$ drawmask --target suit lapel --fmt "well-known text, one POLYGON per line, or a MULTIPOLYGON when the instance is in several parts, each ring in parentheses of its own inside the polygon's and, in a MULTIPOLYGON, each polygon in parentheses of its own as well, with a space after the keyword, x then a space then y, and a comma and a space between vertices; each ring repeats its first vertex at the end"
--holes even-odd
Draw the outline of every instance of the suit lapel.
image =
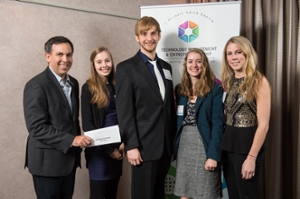
POLYGON ((172 81, 166 79, 164 73, 164 69, 167 70, 169 70, 161 60, 162 59, 158 58, 159 63, 163 70, 163 77, 165 84, 165 97, 164 102, 166 103, 170 100, 168 99, 170 95, 166 94, 170 92, 170 89, 172 93, 173 91, 173 85, 172 81))
POLYGON ((136 64, 136 68, 137 70, 141 75, 147 82, 159 98, 161 98, 161 96, 159 88, 157 83, 153 76, 146 65, 137 53, 134 58, 136 64))
POLYGON ((195 108, 195 112, 196 114, 199 109, 201 105, 204 100, 204 98, 203 98, 199 96, 198 96, 196 101, 195 108))
MULTIPOLYGON (((49 66, 46 70, 46 77, 48 78, 49 84, 50 85, 52 86, 55 91, 55 94, 56 92, 58 96, 59 95, 62 100, 62 102, 67 109, 71 116, 72 116, 72 112, 67 99, 61 87, 56 78, 52 73, 49 68, 49 66)), ((72 87, 71 97, 72 95, 72 102, 74 102, 73 95, 75 94, 73 94, 74 92, 72 87)))
POLYGON ((72 110, 69 110, 72 112, 72 116, 74 116, 75 110, 73 110, 77 107, 77 103, 75 90, 74 86, 70 78, 70 85, 72 89, 71 92, 71 96, 72 106, 72 110))

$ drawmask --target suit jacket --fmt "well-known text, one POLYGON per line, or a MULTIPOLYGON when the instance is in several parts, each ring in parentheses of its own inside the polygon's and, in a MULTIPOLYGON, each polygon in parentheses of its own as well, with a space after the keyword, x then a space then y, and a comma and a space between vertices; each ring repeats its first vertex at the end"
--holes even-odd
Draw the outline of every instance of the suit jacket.
POLYGON ((46 70, 34 77, 25 85, 23 103, 26 126, 29 133, 27 141, 26 156, 25 167, 27 166, 31 174, 35 175, 51 177, 68 175, 76 166, 80 166, 80 153, 81 149, 76 147, 72 147, 72 143, 76 135, 80 135, 80 130, 78 117, 79 113, 79 90, 77 80, 70 76, 69 76, 72 88, 71 96, 72 102, 72 111, 62 89, 56 78, 48 66, 46 70))
MULTIPOLYGON (((195 104, 195 108, 196 124, 199 132, 199 136, 201 136, 206 153, 206 157, 220 162, 221 156, 221 149, 220 147, 223 134, 224 122, 225 122, 223 105, 222 100, 223 90, 220 84, 216 83, 213 88, 204 98, 198 96, 195 104)), ((175 157, 176 157, 181 135, 182 127, 182 123, 186 115, 186 107, 188 100, 188 98, 179 94, 179 85, 177 85, 175 89, 176 97, 176 101, 178 106, 183 106, 184 108, 183 115, 177 115, 177 131, 175 141, 175 157)))
MULTIPOLYGON (((176 119, 172 80, 165 79, 165 97, 164 101, 162 100, 158 85, 155 79, 146 65, 138 53, 133 57, 124 61, 117 65, 116 74, 116 105, 120 131, 122 136, 126 151, 134 148, 138 148, 144 161, 158 160, 160 158, 165 147, 170 155, 172 154, 173 145, 173 141, 176 129, 176 119)), ((170 64, 158 58, 159 65, 164 69, 168 70, 172 75, 172 69, 170 64)))

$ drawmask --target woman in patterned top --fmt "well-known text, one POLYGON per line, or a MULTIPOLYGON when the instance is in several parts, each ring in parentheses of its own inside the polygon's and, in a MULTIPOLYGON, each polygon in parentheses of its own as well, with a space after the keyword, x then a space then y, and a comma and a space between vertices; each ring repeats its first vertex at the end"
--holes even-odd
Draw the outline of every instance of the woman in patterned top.
POLYGON ((179 196, 183 199, 193 198, 194 199, 215 199, 220 198, 222 189, 221 184, 221 169, 220 165, 221 153, 220 145, 223 133, 224 117, 222 100, 223 90, 220 84, 216 83, 216 79, 209 65, 208 59, 203 51, 199 49, 191 49, 187 54, 184 60, 183 68, 183 72, 180 84, 176 86, 177 118, 177 131, 175 141, 175 158, 177 155, 177 164, 175 190, 174 194, 179 196))
POLYGON ((221 77, 223 86, 227 92, 224 104, 225 105, 226 125, 221 147, 224 152, 222 160, 224 172, 224 176, 227 183, 229 198, 237 199, 248 198, 254 199, 258 198, 258 189, 259 175, 263 160, 264 142, 268 130, 271 105, 271 89, 268 80, 257 70, 257 55, 248 39, 241 36, 236 36, 229 39, 225 46, 223 53, 222 68, 221 77))

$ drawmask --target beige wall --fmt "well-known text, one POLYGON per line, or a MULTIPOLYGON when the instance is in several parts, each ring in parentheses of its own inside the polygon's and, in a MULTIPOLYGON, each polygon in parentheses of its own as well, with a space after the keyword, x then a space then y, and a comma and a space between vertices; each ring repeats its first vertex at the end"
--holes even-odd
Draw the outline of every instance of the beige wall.
MULTIPOLYGON (((30 199, 35 198, 31 176, 26 168, 24 171, 24 164, 25 148, 27 133, 24 122, 22 102, 22 94, 25 83, 32 77, 46 68, 47 64, 44 57, 43 46, 46 41, 52 36, 61 35, 68 37, 74 44, 74 62, 70 74, 76 77, 81 85, 85 82, 89 74, 89 57, 90 53, 96 46, 101 45, 108 47, 113 55, 115 64, 135 54, 139 47, 134 38, 133 28, 136 20, 109 16, 73 10, 7 0, 0 0, 0 65, 1 69, 0 76, 1 83, 0 102, 0 124, 1 128, 0 139, 0 199, 30 199)), ((47 2, 66 4, 80 8, 86 8, 105 12, 109 12, 132 17, 139 18, 140 14, 140 10, 139 6, 187 3, 183 0, 110 0, 106 1, 96 0, 50 0, 47 2)), ((75 191, 74 196, 75 199, 83 199, 88 198, 89 191, 88 182, 88 174, 84 165, 86 160, 82 159, 83 168, 78 170, 77 174, 75 191)), ((119 188, 118 199, 130 199, 129 179, 130 171, 127 163, 125 160, 123 174, 119 188)))

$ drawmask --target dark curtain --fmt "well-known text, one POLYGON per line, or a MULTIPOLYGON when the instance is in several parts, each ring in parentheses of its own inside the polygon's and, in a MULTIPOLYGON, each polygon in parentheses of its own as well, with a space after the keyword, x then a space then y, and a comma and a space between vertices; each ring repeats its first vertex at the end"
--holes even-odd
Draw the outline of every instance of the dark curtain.
MULTIPOLYGON (((272 106, 269 131, 266 140, 266 144, 267 150, 265 154, 265 163, 261 177, 260 190, 260 195, 262 199, 300 199, 300 173, 298 172, 300 168, 300 147, 299 143, 300 139, 299 135, 300 129, 300 79, 300 35, 299 28, 300 24, 299 17, 299 0, 243 0, 241 4, 241 22, 240 35, 247 37, 252 43, 258 54, 259 60, 259 67, 261 71, 268 79, 272 87, 272 106)), ((192 0, 188 3, 215 2, 224 2, 221 0, 204 0, 200 1, 192 0)))

